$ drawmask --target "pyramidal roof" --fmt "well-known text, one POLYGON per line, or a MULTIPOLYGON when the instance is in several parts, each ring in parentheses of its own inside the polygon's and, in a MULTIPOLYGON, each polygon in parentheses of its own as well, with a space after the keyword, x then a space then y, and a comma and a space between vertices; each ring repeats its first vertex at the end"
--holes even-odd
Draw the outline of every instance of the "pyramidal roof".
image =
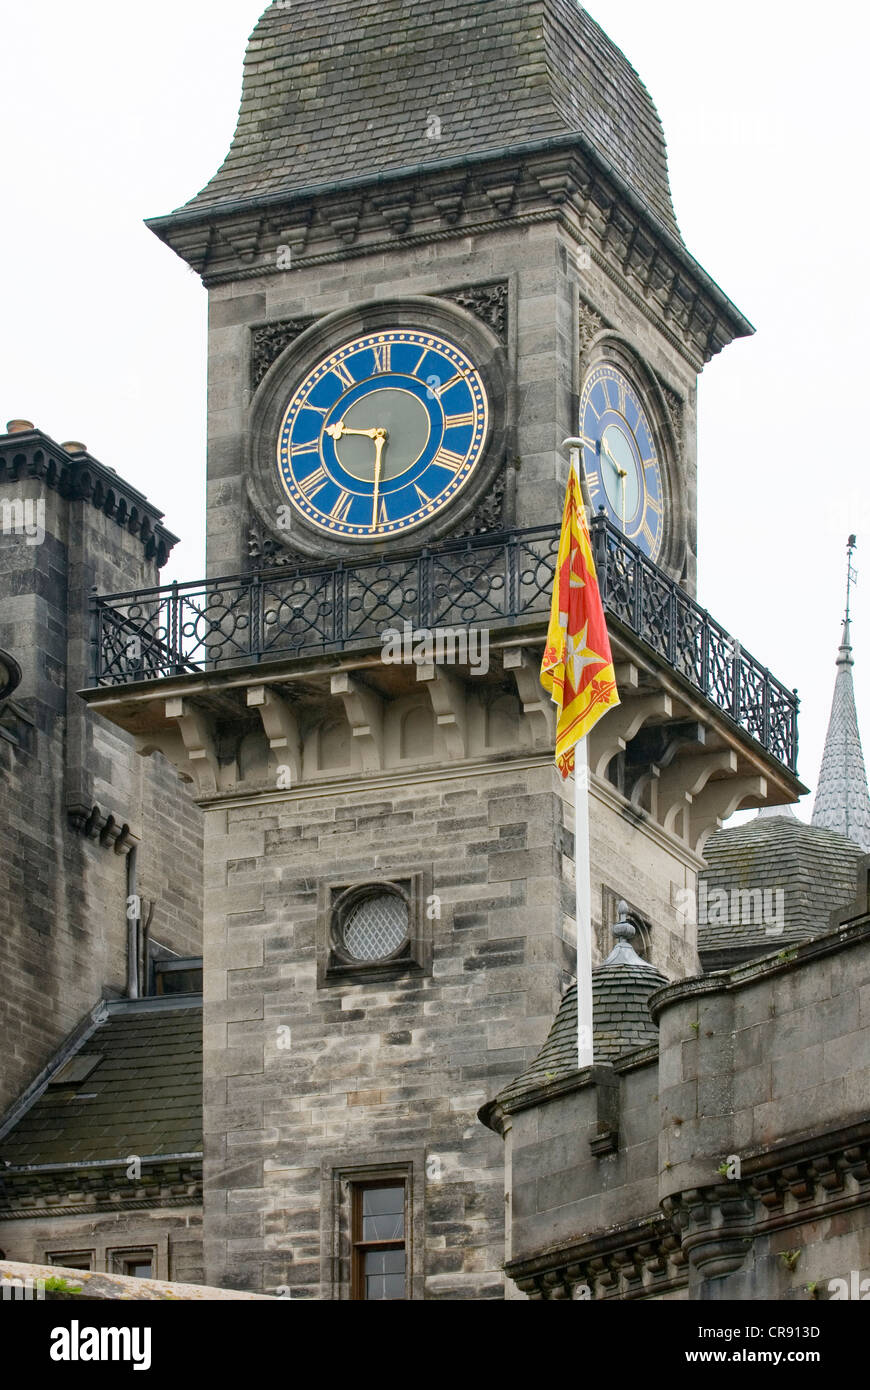
POLYGON ((270 4, 252 34, 246 55, 240 113, 233 143, 222 167, 184 211, 211 211, 270 195, 289 195, 361 177, 379 181, 403 170, 463 164, 469 157, 520 149, 535 142, 577 137, 630 187, 656 221, 681 243, 672 203, 663 130, 653 101, 633 67, 576 0, 443 0, 434 8, 429 0, 308 0, 303 4, 270 4))
POLYGON ((854 665, 851 642, 851 626, 847 608, 842 641, 837 660, 837 673, 826 741, 812 817, 812 825, 836 832, 855 842, 865 852, 870 853, 870 799, 857 715, 852 671, 854 665))

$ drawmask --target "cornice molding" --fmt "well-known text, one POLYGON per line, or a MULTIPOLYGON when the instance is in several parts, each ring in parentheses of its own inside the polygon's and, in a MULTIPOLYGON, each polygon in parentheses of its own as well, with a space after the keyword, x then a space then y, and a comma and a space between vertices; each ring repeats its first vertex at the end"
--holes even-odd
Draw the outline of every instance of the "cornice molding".
POLYGON ((88 453, 69 453, 39 429, 0 437, 0 483, 36 479, 68 501, 86 501, 141 541, 147 559, 156 561, 159 568, 164 565, 178 539, 161 524, 164 514, 151 504, 145 496, 88 453))
POLYGON ((870 1204, 870 1122, 864 1121, 844 1129, 775 1147, 743 1162, 743 1180, 687 1190, 664 1199, 661 1210, 627 1224, 544 1250, 534 1256, 508 1261, 504 1271, 531 1300, 560 1300, 578 1298, 577 1289, 586 1285, 593 1300, 651 1299, 687 1287, 691 1269, 703 1279, 721 1278, 742 1268, 754 1240, 772 1231, 807 1224, 870 1204))
POLYGON ((612 170, 606 172, 580 139, 561 145, 508 151, 452 168, 419 168, 342 186, 314 188, 279 197, 246 200, 230 207, 192 209, 149 221, 148 226, 202 276, 207 287, 263 276, 292 274, 293 270, 549 221, 569 229, 597 263, 658 326, 696 370, 735 338, 755 331, 683 246, 654 220, 612 170), (510 197, 505 196, 505 171, 510 175, 510 197))

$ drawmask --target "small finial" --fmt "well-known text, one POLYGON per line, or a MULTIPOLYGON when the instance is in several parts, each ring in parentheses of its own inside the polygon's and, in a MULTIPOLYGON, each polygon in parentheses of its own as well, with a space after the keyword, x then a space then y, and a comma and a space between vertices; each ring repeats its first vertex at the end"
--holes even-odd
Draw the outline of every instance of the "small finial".
POLYGON ((612 928, 612 934, 617 941, 632 941, 636 934, 636 928, 628 919, 629 909, 628 904, 622 899, 618 904, 617 911, 618 919, 612 928))

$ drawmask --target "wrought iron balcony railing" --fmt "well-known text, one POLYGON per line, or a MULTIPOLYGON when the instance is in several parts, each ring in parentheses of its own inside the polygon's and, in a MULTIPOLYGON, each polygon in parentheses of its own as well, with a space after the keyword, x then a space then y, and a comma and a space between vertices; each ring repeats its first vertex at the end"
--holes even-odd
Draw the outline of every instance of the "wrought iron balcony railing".
MULTIPOLYGON (((416 628, 474 627, 505 629, 548 613, 559 534, 558 527, 547 525, 452 541, 404 555, 253 573, 94 598, 93 603, 94 686, 120 685, 279 659, 328 653, 377 645, 384 630, 410 621, 416 628)), ((678 672, 701 694, 793 772, 797 770, 797 697, 752 657, 684 591, 601 514, 591 524, 601 593, 607 611, 678 672)))

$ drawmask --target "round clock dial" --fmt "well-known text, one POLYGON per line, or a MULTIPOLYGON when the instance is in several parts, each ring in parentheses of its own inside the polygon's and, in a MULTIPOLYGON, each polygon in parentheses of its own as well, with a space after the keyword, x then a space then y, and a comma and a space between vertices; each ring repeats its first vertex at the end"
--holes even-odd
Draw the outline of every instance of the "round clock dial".
POLYGON ((627 377, 617 368, 603 363, 594 369, 587 379, 581 399, 580 414, 584 473, 590 498, 595 508, 603 506, 611 520, 652 559, 657 559, 663 543, 663 495, 662 476, 651 426, 639 395, 627 377))
POLYGON ((280 427, 277 454, 279 476, 292 504, 311 526, 350 539, 394 534, 424 523, 452 501, 468 481, 483 452, 488 430, 488 403, 483 381, 467 355, 443 337, 418 331, 399 329, 364 335, 343 345, 313 367, 288 404, 280 427))

